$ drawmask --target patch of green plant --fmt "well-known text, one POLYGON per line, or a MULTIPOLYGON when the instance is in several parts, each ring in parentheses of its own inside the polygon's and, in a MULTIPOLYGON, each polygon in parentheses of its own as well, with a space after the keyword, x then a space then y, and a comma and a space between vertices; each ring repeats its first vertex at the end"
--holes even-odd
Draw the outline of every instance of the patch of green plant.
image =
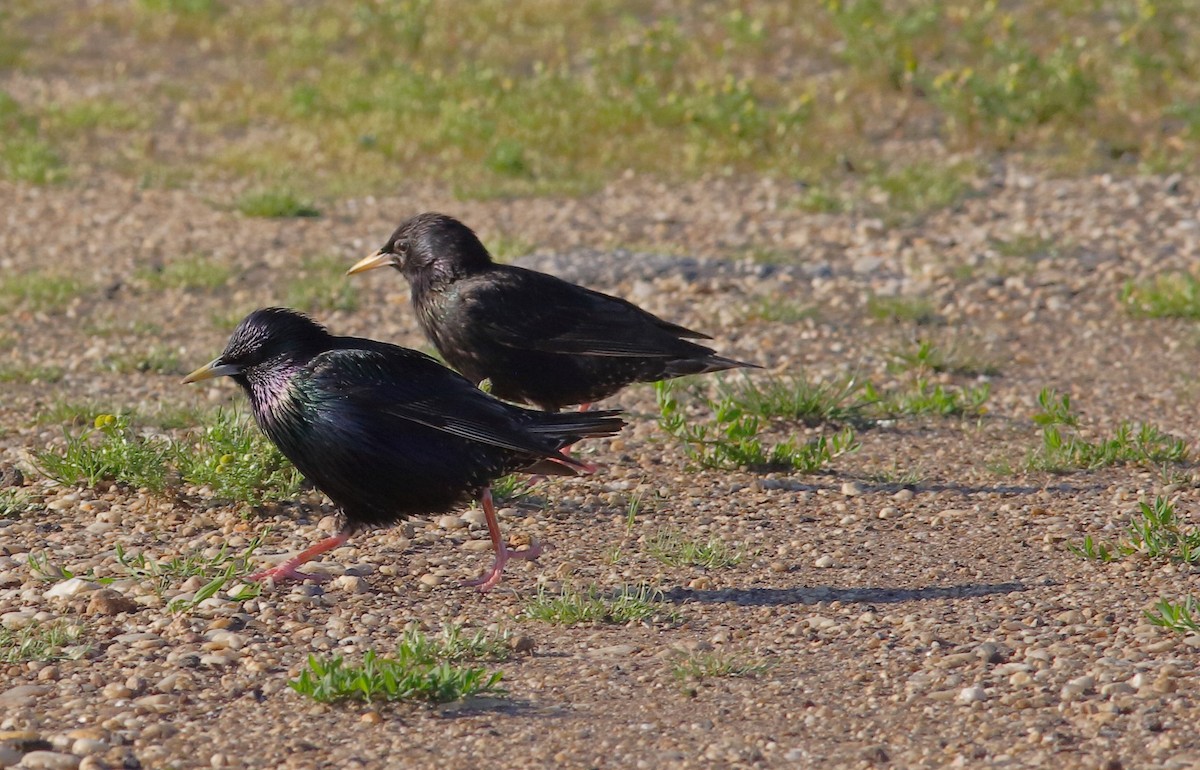
POLYGON ((358 309, 358 293, 354 282, 345 279, 345 267, 344 260, 326 256, 304 259, 299 267, 293 270, 284 289, 284 305, 312 312, 340 310, 349 312, 358 309))
POLYGON ((771 669, 771 664, 764 660, 747 660, 731 654, 711 652, 690 654, 674 662, 671 669, 673 677, 682 684, 690 682, 698 682, 711 678, 754 678, 771 669))
POLYGON ((1161 598, 1155 606, 1155 611, 1145 611, 1144 615, 1150 623, 1182 634, 1195 634, 1200 632, 1200 602, 1193 595, 1189 594, 1180 602, 1174 603, 1165 598, 1161 598))
POLYGON ((55 383, 61 381, 64 375, 63 369, 55 366, 5 364, 0 366, 0 383, 30 384, 35 383, 55 383))
POLYGON ((555 595, 542 588, 528 603, 522 614, 522 618, 541 621, 555 625, 570 626, 587 623, 622 624, 637 622, 675 624, 680 620, 678 611, 664 603, 662 592, 645 584, 634 587, 623 588, 611 594, 602 594, 594 587, 579 589, 565 586, 555 595))
POLYGON ((862 399, 865 385, 853 376, 835 380, 812 382, 801 377, 780 378, 744 377, 732 385, 728 379, 719 379, 717 389, 723 399, 737 405, 746 412, 766 419, 777 418, 804 422, 811 425, 829 422, 861 422, 866 401, 862 399))
POLYGON ((936 210, 948 207, 965 197, 971 191, 971 184, 978 172, 973 163, 951 163, 939 161, 935 162, 920 162, 906 166, 882 169, 869 175, 869 183, 884 194, 887 200, 887 218, 893 221, 901 221, 906 218, 921 216, 936 210))
POLYGON ((837 214, 843 212, 848 206, 846 201, 834 191, 824 186, 818 185, 812 185, 807 187, 803 193, 794 199, 794 205, 804 211, 816 214, 837 214))
POLYGON ((534 485, 530 484, 527 477, 523 477, 516 474, 509 474, 494 481, 491 488, 494 501, 498 504, 515 504, 533 494, 534 485))
POLYGON ((167 346, 154 344, 148 348, 130 351, 106 358, 100 364, 105 371, 121 374, 136 374, 147 373, 171 375, 183 374, 184 372, 178 350, 167 346))
POLYGON ((934 308, 932 301, 925 297, 881 296, 872 294, 868 299, 866 309, 869 316, 876 319, 890 322, 909 323, 920 325, 932 325, 940 320, 934 308))
POLYGON ((288 499, 298 494, 303 478, 299 472, 251 422, 233 411, 218 410, 207 426, 193 438, 173 444, 171 456, 184 481, 209 488, 214 497, 256 506, 268 501, 288 499))
POLYGON ((736 401, 727 397, 717 401, 704 397, 707 407, 713 411, 713 423, 689 423, 685 410, 675 394, 675 383, 670 381, 655 382, 660 427, 681 442, 688 457, 702 467, 727 470, 746 469, 757 471, 774 470, 790 470, 806 473, 815 473, 837 457, 856 450, 858 446, 853 429, 848 426, 836 434, 824 435, 800 444, 789 438, 768 449, 759 438, 763 420, 736 401))
POLYGON ((819 309, 814 305, 791 301, 775 297, 761 299, 748 306, 745 310, 745 314, 748 320, 759 320, 773 323, 794 324, 810 319, 816 319, 820 314, 819 309))
POLYGON ((1054 240, 1032 235, 1018 235, 1006 240, 994 239, 990 243, 998 255, 1006 257, 1017 257, 1026 258, 1045 255, 1052 256, 1058 254, 1059 248, 1054 240))
POLYGON ((1174 561, 1191 564, 1200 561, 1200 530, 1184 528, 1172 503, 1167 498, 1159 496, 1151 503, 1139 501, 1139 511, 1131 516, 1126 528, 1125 539, 1114 544, 1097 541, 1090 536, 1085 537, 1081 545, 1072 544, 1067 547, 1072 553, 1083 558, 1104 562, 1114 561, 1123 557, 1138 555, 1153 559, 1174 561))
POLYGON ((518 257, 526 256, 533 253, 535 246, 532 242, 527 241, 517 236, 500 235, 489 239, 487 244, 490 253, 498 261, 507 263, 518 257))
POLYGON ((873 483, 891 486, 914 488, 921 484, 926 478, 926 472, 919 467, 902 468, 894 462, 890 467, 882 468, 864 475, 864 479, 873 483))
POLYGON ((487 652, 493 649, 490 642, 465 641, 460 637, 452 643, 434 641, 415 631, 409 631, 391 657, 380 657, 372 650, 365 652, 360 665, 349 665, 342 656, 323 657, 309 656, 306 667, 297 678, 287 683, 293 690, 316 701, 330 703, 358 699, 368 703, 380 701, 423 701, 433 703, 444 703, 481 695, 502 695, 506 692, 500 687, 502 672, 488 672, 484 667, 464 667, 451 664, 451 659, 467 658, 477 650, 487 652))
POLYGON ((33 661, 44 661, 75 657, 78 652, 70 649, 78 640, 82 633, 82 628, 61 619, 45 623, 31 622, 16 630, 0 626, 0 663, 11 664, 33 661))
POLYGON ((235 202, 235 208, 244 215, 249 217, 272 218, 315 217, 320 216, 320 211, 309 201, 299 198, 290 190, 278 188, 250 190, 240 195, 235 202))
POLYGON ((225 285, 235 272, 232 268, 214 261, 210 255, 197 254, 166 263, 158 267, 139 270, 136 275, 152 290, 174 289, 193 290, 213 290, 225 285))
POLYGON ((126 484, 136 488, 146 488, 156 492, 162 491, 166 484, 166 462, 172 449, 166 440, 141 436, 131 429, 129 415, 101 414, 95 418, 92 428, 83 431, 75 436, 65 430, 65 448, 35 452, 35 461, 40 471, 49 478, 64 484, 85 483, 92 487, 103 480, 126 484))
POLYGON ((86 401, 72 401, 60 397, 49 403, 38 408, 33 417, 33 424, 38 425, 56 424, 66 427, 78 427, 92 423, 95 415, 103 413, 104 409, 98 402, 86 401))
POLYGON ((894 360, 889 366, 890 371, 916 371, 922 373, 945 373, 968 377, 993 376, 999 374, 999 366, 993 361, 987 360, 956 345, 939 346, 925 339, 919 342, 916 350, 894 350, 891 354, 894 360))
POLYGON ((54 313, 61 312, 77 297, 90 287, 78 278, 45 271, 36 270, 21 272, 5 271, 4 275, 0 276, 0 313, 7 313, 22 305, 36 309, 41 312, 54 313))
POLYGON ((20 489, 0 489, 0 518, 14 518, 31 509, 31 497, 20 489))
POLYGON ((1121 302, 1132 316, 1144 318, 1180 318, 1192 320, 1200 319, 1200 278, 1190 273, 1179 272, 1159 275, 1148 281, 1126 283, 1120 295, 1121 302))
POLYGON ((511 632, 507 631, 493 633, 481 630, 467 636, 460 624, 447 624, 436 637, 430 637, 414 629, 407 630, 401 644, 415 660, 431 663, 445 661, 452 662, 477 661, 500 662, 508 659, 512 654, 511 632))
POLYGON ((870 413, 882 419, 891 419, 904 416, 932 415, 945 417, 956 416, 980 416, 986 412, 985 404, 990 396, 990 384, 985 383, 976 386, 954 387, 940 384, 932 385, 922 377, 917 377, 910 386, 897 390, 879 391, 869 382, 864 387, 864 394, 870 406, 870 413))
POLYGON ((63 159, 58 149, 43 138, 38 116, 26 110, 14 99, 5 92, 0 91, 0 175, 9 180, 37 184, 48 184, 63 180, 66 176, 63 159))
POLYGON ((1125 420, 1121 423, 1113 437, 1093 442, 1085 439, 1078 434, 1078 417, 1071 409, 1069 394, 1060 395, 1051 389, 1043 389, 1038 396, 1040 410, 1033 415, 1034 422, 1042 426, 1042 446, 1029 453, 1026 463, 1027 469, 1055 472, 1064 472, 1076 469, 1090 470, 1113 465, 1128 464, 1153 467, 1169 463, 1183 463, 1189 458, 1189 448, 1184 441, 1164 433, 1149 423, 1135 427, 1125 420))
POLYGON ((665 564, 676 567, 695 566, 707 569, 719 569, 739 565, 743 558, 743 549, 730 546, 718 538, 712 538, 703 542, 687 539, 679 532, 660 532, 646 543, 647 551, 651 556, 665 564))

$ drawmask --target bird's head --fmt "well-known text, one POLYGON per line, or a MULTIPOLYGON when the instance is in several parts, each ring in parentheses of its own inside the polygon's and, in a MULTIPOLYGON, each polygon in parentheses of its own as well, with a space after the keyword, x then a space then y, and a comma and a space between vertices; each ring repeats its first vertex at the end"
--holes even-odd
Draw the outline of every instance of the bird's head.
POLYGON ((397 228, 382 248, 357 263, 348 270, 347 274, 355 274, 382 267, 392 267, 400 271, 414 284, 448 281, 493 266, 491 256, 473 231, 457 219, 440 213, 427 212, 408 219, 397 228))
POLYGON ((230 376, 244 386, 262 376, 286 370, 291 365, 302 365, 319 353, 327 349, 332 338, 325 328, 299 312, 284 308, 267 308, 254 311, 242 320, 231 336, 222 354, 209 363, 187 375, 184 384, 222 376, 230 376))

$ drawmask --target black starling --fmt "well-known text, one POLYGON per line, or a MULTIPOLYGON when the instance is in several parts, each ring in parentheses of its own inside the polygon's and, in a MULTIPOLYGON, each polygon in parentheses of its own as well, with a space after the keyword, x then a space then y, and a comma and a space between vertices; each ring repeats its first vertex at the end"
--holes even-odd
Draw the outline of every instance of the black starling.
POLYGON ((665 321, 620 298, 590 290, 543 273, 496 263, 471 229, 452 217, 426 212, 403 222, 380 250, 351 267, 349 275, 389 265, 402 272, 410 284, 412 300, 422 329, 447 362, 476 384, 489 379, 492 393, 502 399, 532 404, 550 411, 607 398, 629 384, 756 365, 717 356, 712 349, 686 339, 710 339, 707 335, 665 321))
POLYGON ((345 521, 339 532, 253 579, 310 577, 295 568, 314 557, 343 544, 359 527, 387 525, 414 515, 446 511, 475 496, 480 497, 496 554, 495 565, 473 584, 486 591, 499 582, 509 558, 536 559, 540 547, 512 552, 505 546, 493 508, 489 485, 495 478, 516 471, 574 475, 595 469, 558 451, 583 437, 612 435, 625 424, 613 411, 578 414, 552 414, 513 406, 490 396, 428 356, 410 349, 366 339, 334 336, 306 316, 284 308, 255 310, 238 325, 221 356, 185 377, 184 383, 229 375, 246 391, 258 426, 300 470, 341 509, 345 521))

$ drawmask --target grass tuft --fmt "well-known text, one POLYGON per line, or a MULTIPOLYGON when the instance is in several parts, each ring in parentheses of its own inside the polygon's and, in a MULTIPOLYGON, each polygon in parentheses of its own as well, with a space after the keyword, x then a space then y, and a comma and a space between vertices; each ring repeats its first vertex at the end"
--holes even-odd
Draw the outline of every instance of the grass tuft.
POLYGON ((209 488, 214 497, 255 506, 270 501, 288 499, 298 494, 303 479, 299 472, 249 420, 232 411, 219 409, 209 424, 191 442, 180 442, 173 445, 172 457, 184 481, 209 488))
POLYGON ((741 548, 735 548, 716 538, 701 542, 687 539, 679 532, 661 532, 648 541, 646 547, 651 556, 665 564, 676 567, 695 566, 707 569, 719 569, 738 565, 742 560, 744 555, 741 548))
POLYGON ((1132 316, 1143 318, 1179 318, 1191 320, 1200 319, 1200 279, 1191 273, 1173 273, 1160 275, 1151 280, 1138 283, 1128 282, 1123 289, 1120 298, 1123 305, 1132 316))
POLYGON ((1200 530, 1184 528, 1172 503, 1166 497, 1156 497, 1151 504, 1140 500, 1138 512, 1131 516, 1127 524, 1125 540, 1112 544, 1096 541, 1089 534, 1080 545, 1071 544, 1067 547, 1072 553, 1083 558, 1103 562, 1115 561, 1120 558, 1136 555, 1155 560, 1163 560, 1191 564, 1200 562, 1200 530))
POLYGON ((290 190, 279 188, 246 191, 235 202, 235 208, 245 216, 265 218, 300 218, 320 216, 320 211, 309 201, 299 198, 290 190))
POLYGON ((678 612, 664 603, 662 592, 645 584, 634 587, 624 588, 609 595, 602 595, 594 587, 582 590, 565 586, 555 595, 540 588, 524 609, 523 618, 537 620, 555 625, 570 626, 586 623, 624 624, 634 622, 676 624, 679 620, 678 612))
POLYGON ((672 663, 672 676, 682 684, 697 682, 711 678, 754 678, 771 669, 771 664, 763 660, 745 660, 734 655, 722 653, 694 653, 672 663))
POLYGON ((61 619, 45 623, 32 622, 16 630, 0 626, 0 663, 11 664, 33 661, 44 661, 75 657, 79 653, 70 649, 82 634, 81 628, 61 619))
POLYGON ((287 683, 293 690, 314 700, 327 703, 355 700, 371 703, 378 701, 422 701, 432 703, 445 703, 479 695, 502 695, 506 692, 500 687, 502 672, 489 673, 484 667, 467 667, 452 665, 455 660, 490 658, 500 654, 500 648, 509 649, 506 642, 489 637, 481 632, 470 638, 463 637, 457 626, 444 631, 441 639, 430 639, 416 631, 408 631, 391 657, 379 657, 373 649, 365 652, 360 665, 349 665, 342 656, 323 657, 309 656, 306 667, 297 678, 287 683))
POLYGON ((1155 606, 1155 611, 1145 611, 1145 616, 1148 621, 1153 624, 1181 634, 1195 634, 1200 633, 1200 602, 1193 595, 1189 594, 1180 602, 1174 603, 1165 598, 1160 599, 1155 606))
POLYGON ((48 477, 62 484, 74 484, 80 482, 93 486, 105 480, 158 492, 163 490, 166 484, 166 461, 170 451, 169 443, 163 439, 141 436, 131 429, 129 415, 101 414, 95 418, 93 426, 74 436, 65 431, 66 442, 64 449, 35 452, 35 461, 40 471, 48 477))

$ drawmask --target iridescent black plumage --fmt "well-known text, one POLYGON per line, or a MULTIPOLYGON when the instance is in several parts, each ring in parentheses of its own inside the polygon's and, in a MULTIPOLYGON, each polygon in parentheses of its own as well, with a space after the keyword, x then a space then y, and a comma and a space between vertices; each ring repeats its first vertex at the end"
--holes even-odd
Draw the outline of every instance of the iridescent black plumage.
POLYGON ((530 403, 552 411, 568 405, 592 402, 612 395, 629 384, 755 365, 717 356, 712 349, 688 340, 710 338, 706 335, 663 320, 622 299, 587 289, 547 274, 493 262, 487 250, 467 226, 448 216, 427 212, 403 222, 380 251, 351 268, 351 273, 389 265, 401 271, 410 283, 413 303, 422 329, 448 363, 476 383, 489 379, 492 393, 507 400, 530 403))
POLYGON ((247 391, 257 424, 298 469, 342 509, 346 520, 342 541, 360 525, 385 525, 412 515, 442 512, 485 492, 494 478, 522 469, 574 474, 588 467, 558 451, 583 437, 613 434, 624 424, 614 413, 550 414, 509 405, 480 391, 467 380, 420 352, 372 340, 334 336, 305 316, 287 309, 273 308, 254 311, 239 324, 220 357, 188 377, 188 381, 222 375, 230 376, 247 391))

